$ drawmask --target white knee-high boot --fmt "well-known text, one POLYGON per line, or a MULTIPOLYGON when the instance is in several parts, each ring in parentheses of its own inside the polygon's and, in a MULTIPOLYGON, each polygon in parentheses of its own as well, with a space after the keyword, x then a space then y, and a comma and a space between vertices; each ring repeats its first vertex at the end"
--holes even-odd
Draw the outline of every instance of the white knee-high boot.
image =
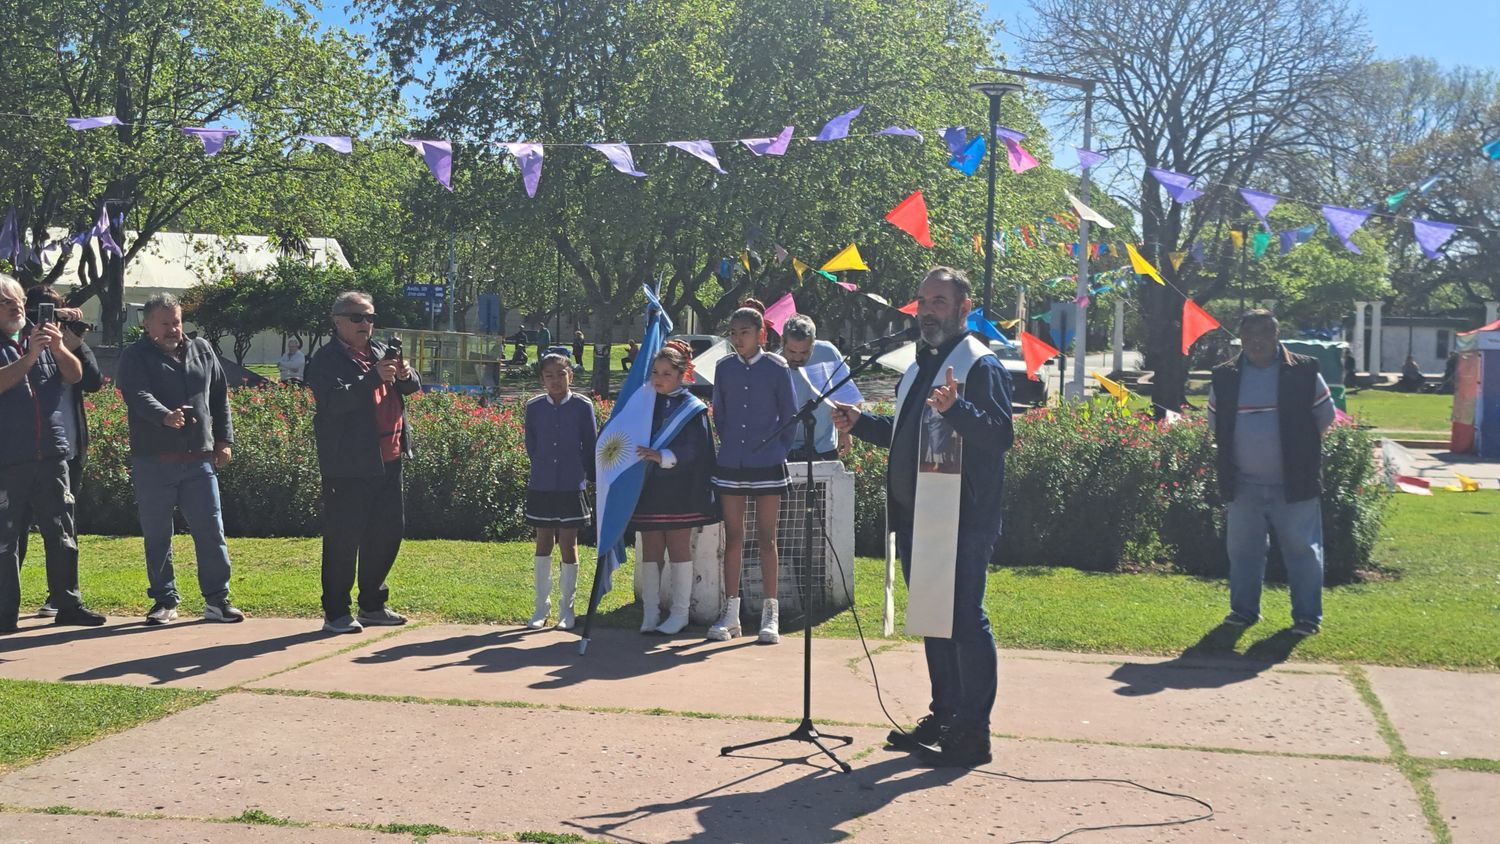
POLYGON ((560 596, 559 619, 555 627, 561 630, 571 630, 575 624, 574 601, 579 567, 577 563, 570 564, 565 562, 560 565, 560 596))
POLYGON ((551 574, 552 564, 550 556, 534 556, 534 575, 535 597, 534 614, 526 626, 530 629, 539 629, 544 626, 550 610, 551 574))
POLYGON ((640 578, 642 593, 642 621, 640 633, 654 632, 661 622, 660 613, 660 592, 662 569, 661 563, 653 561, 642 561, 640 565, 640 578))
POLYGON ((670 564, 669 572, 671 595, 670 611, 668 617, 656 628, 656 632, 666 635, 676 635, 688 625, 691 594, 694 577, 694 565, 691 561, 681 562, 674 562, 670 564))

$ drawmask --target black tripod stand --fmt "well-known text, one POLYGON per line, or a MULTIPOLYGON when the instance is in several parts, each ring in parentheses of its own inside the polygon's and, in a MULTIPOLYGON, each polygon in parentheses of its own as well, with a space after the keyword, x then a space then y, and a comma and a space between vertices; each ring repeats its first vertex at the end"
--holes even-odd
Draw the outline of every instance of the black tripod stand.
POLYGON ((852 772, 850 765, 838 758, 822 740, 838 740, 842 748, 852 744, 852 737, 821 734, 814 725, 811 715, 811 651, 813 635, 813 623, 811 609, 814 584, 812 570, 814 525, 813 512, 813 449, 815 422, 814 411, 833 393, 875 361, 872 354, 853 369, 847 368, 844 377, 821 394, 805 403, 796 415, 763 442, 768 443, 794 424, 802 424, 805 461, 806 500, 804 510, 803 558, 804 566, 802 605, 804 619, 803 700, 802 720, 792 732, 784 735, 721 748, 721 757, 740 750, 786 741, 810 742, 836 763, 844 773, 852 772))

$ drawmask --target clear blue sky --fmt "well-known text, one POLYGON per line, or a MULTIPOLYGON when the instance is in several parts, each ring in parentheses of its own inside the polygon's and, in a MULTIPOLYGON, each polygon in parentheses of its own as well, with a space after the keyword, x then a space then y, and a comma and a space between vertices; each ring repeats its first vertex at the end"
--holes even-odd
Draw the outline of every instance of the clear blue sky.
MULTIPOLYGON (((1465 65, 1500 70, 1500 4, 1493 0, 1430 0, 1423 2, 1408 0, 1356 0, 1352 5, 1363 9, 1380 58, 1399 58, 1411 55, 1432 57, 1445 66, 1465 65)), ((987 5, 992 15, 1009 25, 1029 23, 1030 18, 1029 3, 1025 0, 988 0, 987 5)), ((1010 39, 1002 37, 1002 46, 1008 50, 1012 47, 1010 39)))

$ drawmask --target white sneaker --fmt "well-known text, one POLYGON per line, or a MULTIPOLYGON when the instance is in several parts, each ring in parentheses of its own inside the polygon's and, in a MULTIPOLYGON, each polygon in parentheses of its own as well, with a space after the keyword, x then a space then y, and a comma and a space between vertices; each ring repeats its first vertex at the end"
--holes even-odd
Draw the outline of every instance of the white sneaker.
POLYGON ((738 595, 727 599, 726 606, 722 615, 708 630, 707 639, 713 641, 727 641, 742 634, 740 610, 741 599, 738 595))
POLYGON ((639 562, 640 570, 642 616, 641 633, 653 633, 661 623, 660 604, 660 592, 662 568, 659 563, 652 561, 639 562))
POLYGON ((680 563, 674 562, 669 565, 669 573, 671 589, 671 603, 669 616, 655 629, 657 633, 670 636, 681 632, 688 625, 692 588, 694 580, 694 564, 690 561, 680 563))
POLYGON ((534 561, 534 579, 535 593, 534 614, 527 624, 528 629, 541 629, 545 624, 550 611, 551 573, 551 557, 535 556, 534 561))
POLYGON ((780 642, 779 629, 779 607, 777 599, 768 598, 763 601, 760 629, 758 636, 758 642, 764 644, 776 644, 780 642))

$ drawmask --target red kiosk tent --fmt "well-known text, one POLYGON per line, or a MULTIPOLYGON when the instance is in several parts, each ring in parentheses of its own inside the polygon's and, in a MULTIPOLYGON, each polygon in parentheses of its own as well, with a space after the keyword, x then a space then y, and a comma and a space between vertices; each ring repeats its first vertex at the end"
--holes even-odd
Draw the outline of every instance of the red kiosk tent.
POLYGON ((1500 458, 1500 319, 1488 325, 1457 335, 1455 346, 1459 356, 1456 370, 1450 448, 1451 453, 1477 453, 1480 457, 1500 458))

